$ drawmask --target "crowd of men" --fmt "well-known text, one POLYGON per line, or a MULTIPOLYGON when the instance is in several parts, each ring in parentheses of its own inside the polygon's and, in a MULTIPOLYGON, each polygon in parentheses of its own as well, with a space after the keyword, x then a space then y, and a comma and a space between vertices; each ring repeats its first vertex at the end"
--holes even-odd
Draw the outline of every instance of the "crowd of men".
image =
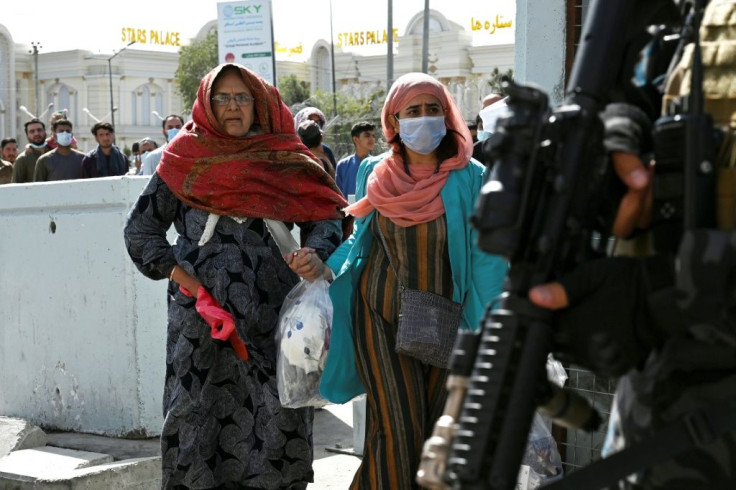
POLYGON ((126 175, 152 175, 161 157, 164 148, 183 126, 185 121, 181 116, 172 114, 162 120, 162 132, 166 143, 159 147, 155 139, 147 137, 133 144, 130 155, 123 152, 115 143, 115 129, 109 122, 99 122, 90 128, 97 144, 94 149, 86 153, 79 151, 73 130, 75 125, 66 117, 64 110, 53 113, 49 122, 50 135, 44 122, 36 117, 23 124, 27 141, 26 147, 20 149, 16 139, 11 137, 2 140, 2 151, 0 155, 0 184, 41 182, 126 175))

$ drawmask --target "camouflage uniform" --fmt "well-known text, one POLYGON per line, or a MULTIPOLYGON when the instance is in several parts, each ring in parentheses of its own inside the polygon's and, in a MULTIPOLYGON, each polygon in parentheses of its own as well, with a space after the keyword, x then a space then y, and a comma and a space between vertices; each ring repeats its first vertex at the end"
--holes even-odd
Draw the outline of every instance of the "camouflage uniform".
MULTIPOLYGON (((633 371, 621 378, 617 390, 604 455, 645 438, 663 427, 704 406, 735 402, 736 394, 736 278, 733 273, 736 268, 736 232, 705 230, 685 234, 678 258, 680 268, 675 286, 650 297, 656 324, 666 327, 668 339, 662 349, 652 354, 642 369, 633 371)), ((730 433, 707 444, 693 448, 670 460, 648 469, 622 483, 621 488, 684 490, 736 488, 736 435, 730 433)))
MULTIPOLYGON (((718 223, 723 231, 705 230, 686 234, 682 241, 678 258, 677 283, 672 287, 649 298, 654 321, 668 333, 662 349, 651 354, 643 368, 630 372, 619 380, 604 451, 604 456, 645 438, 665 426, 702 407, 734 402, 736 398, 736 273, 736 231, 736 204, 736 67, 736 0, 711 0, 705 12, 701 32, 702 54, 705 67, 704 82, 705 108, 727 136, 718 157, 718 223)), ((649 468, 621 483, 620 488, 683 490, 736 488, 736 434, 729 432, 714 441, 689 449, 673 459, 649 468)), ((668 98, 690 92, 691 45, 686 51, 667 87, 668 98)), ((642 249, 637 245, 628 250, 642 249)))

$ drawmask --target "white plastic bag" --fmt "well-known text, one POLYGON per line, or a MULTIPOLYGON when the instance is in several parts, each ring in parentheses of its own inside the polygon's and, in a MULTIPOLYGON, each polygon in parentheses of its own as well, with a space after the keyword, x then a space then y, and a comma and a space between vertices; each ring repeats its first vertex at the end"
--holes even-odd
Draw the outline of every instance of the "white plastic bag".
MULTIPOLYGON (((548 422, 537 411, 535 415, 529 432, 526 449, 522 462, 515 490, 536 490, 544 483, 548 483, 563 476, 563 470, 561 458, 556 442, 551 433, 548 422)), ((559 386, 563 387, 567 379, 567 374, 562 364, 549 354, 546 366, 548 379, 559 386)))
POLYGON ((329 347, 332 318, 332 305, 329 295, 329 283, 321 278, 313 282, 302 280, 290 291, 283 303, 275 336, 275 340, 278 347, 276 372, 279 397, 282 407, 295 408, 308 406, 321 407, 328 403, 319 393, 319 385, 329 347))
POLYGON ((542 484, 561 477, 563 473, 562 462, 556 443, 547 425, 539 413, 535 413, 528 437, 527 447, 522 462, 522 468, 519 481, 516 488, 520 490, 530 490, 537 489, 542 484))
POLYGON ((549 353, 546 365, 547 376, 548 380, 554 383, 560 387, 564 387, 565 383, 568 379, 568 375, 563 366, 559 361, 555 359, 553 355, 549 353))

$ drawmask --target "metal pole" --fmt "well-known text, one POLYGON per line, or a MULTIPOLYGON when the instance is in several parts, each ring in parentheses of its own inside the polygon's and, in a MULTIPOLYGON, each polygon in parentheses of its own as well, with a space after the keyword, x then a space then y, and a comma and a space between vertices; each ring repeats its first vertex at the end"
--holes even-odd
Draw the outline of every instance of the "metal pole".
POLYGON ((387 27, 388 32, 387 45, 387 67, 386 72, 387 84, 386 91, 388 92, 392 86, 394 74, 393 65, 393 4, 392 0, 388 0, 387 27))
POLYGON ((329 4, 330 12, 330 26, 331 48, 331 67, 332 81, 333 103, 333 117, 337 116, 337 112, 336 105, 337 107, 336 96, 336 89, 335 66, 334 45, 333 28, 332 5, 332 0, 330 0, 329 4))
POLYGON ((428 73, 428 55, 429 33, 429 0, 425 0, 423 26, 422 51, 422 73, 428 73))
POLYGON ((111 56, 113 57, 108 58, 108 67, 109 79, 110 99, 111 121, 114 130, 115 128, 114 110, 113 91, 112 81, 111 64, 111 60, 115 55, 111 56))
POLYGON ((273 86, 278 88, 278 79, 276 59, 275 40, 274 36, 273 17, 273 5, 269 4, 268 8, 270 13, 271 50, 272 58, 273 86))
POLYGON ((109 82, 110 94, 110 109, 111 123, 114 129, 115 128, 115 124, 114 111, 115 113, 114 104, 114 98, 112 80, 112 74, 111 63, 112 59, 120 54, 137 41, 133 40, 125 46, 120 50, 107 59, 108 65, 109 82))
POLYGON ((38 115, 40 110, 39 91, 38 66, 38 53, 40 48, 42 48, 41 44, 36 42, 31 42, 32 48, 31 52, 34 57, 34 81, 35 103, 35 114, 38 115))

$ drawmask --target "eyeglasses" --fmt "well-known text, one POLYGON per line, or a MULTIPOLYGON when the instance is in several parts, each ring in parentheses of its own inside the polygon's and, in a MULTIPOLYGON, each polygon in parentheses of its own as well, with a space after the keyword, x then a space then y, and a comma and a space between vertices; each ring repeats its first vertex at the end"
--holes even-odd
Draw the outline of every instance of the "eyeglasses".
POLYGON ((233 96, 226 94, 217 94, 211 97, 212 103, 217 106, 228 106, 231 100, 234 100, 237 106, 242 107, 248 106, 252 104, 254 100, 254 98, 246 94, 237 94, 233 96))

